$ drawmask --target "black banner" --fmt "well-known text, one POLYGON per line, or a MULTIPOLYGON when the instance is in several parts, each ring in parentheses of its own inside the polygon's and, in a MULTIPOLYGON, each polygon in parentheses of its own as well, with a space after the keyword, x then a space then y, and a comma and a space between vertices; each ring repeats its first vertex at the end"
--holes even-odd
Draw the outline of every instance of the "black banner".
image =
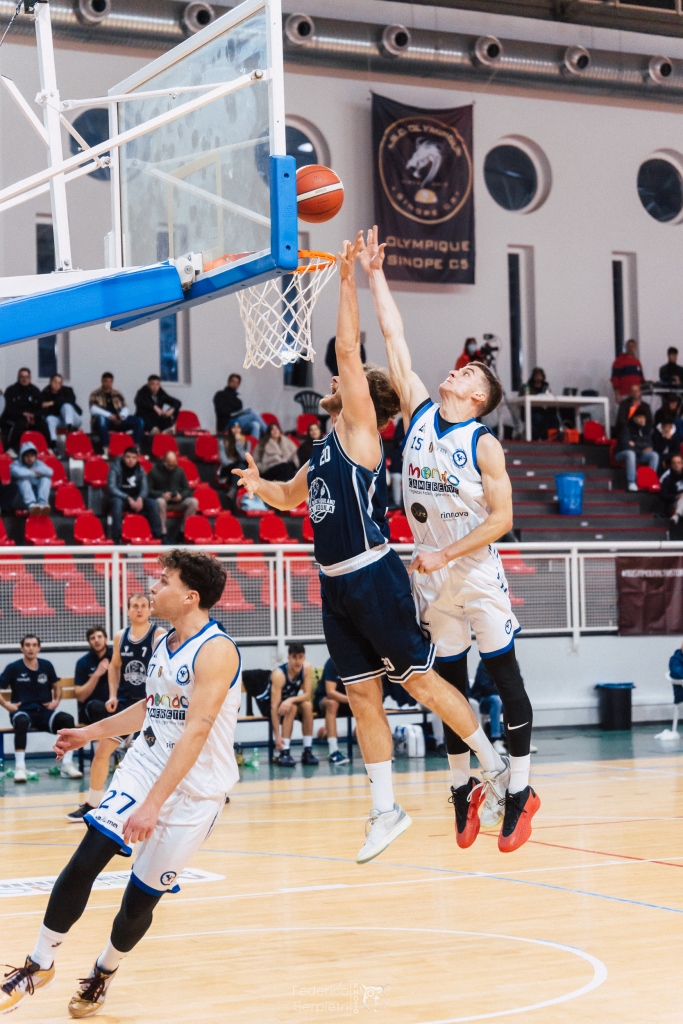
POLYGON ((619 635, 680 635, 683 631, 683 558, 678 556, 666 557, 631 557, 625 556, 616 558, 619 618, 619 635))
POLYGON ((472 140, 473 107, 469 106, 443 110, 422 110, 373 94, 372 100, 375 214, 380 240, 386 243, 385 273, 388 279, 450 284, 474 284, 474 222, 472 140))

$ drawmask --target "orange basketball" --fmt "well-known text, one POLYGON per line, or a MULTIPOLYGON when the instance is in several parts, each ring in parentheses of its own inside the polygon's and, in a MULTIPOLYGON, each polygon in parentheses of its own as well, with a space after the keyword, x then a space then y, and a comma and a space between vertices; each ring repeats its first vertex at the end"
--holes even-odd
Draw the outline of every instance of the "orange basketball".
POLYGON ((313 223, 326 222, 335 216, 343 206, 344 192, 341 180, 334 171, 323 165, 311 164, 298 169, 296 176, 297 187, 298 217, 306 222, 313 223))

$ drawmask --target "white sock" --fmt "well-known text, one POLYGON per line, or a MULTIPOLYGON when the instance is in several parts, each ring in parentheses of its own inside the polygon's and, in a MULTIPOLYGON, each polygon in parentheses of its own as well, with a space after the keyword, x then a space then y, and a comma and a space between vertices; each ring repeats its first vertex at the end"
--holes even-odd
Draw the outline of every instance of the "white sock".
POLYGON ((55 951, 62 943, 66 937, 67 933, 59 933, 48 928, 43 924, 40 929, 38 940, 35 949, 31 955, 31 959, 38 964, 41 969, 46 970, 52 966, 55 956, 55 951))
POLYGON ((303 742, 303 746, 304 748, 308 748, 312 747, 312 736, 303 736, 302 738, 303 742))
POLYGON ((15 751, 15 769, 25 770, 25 751, 15 751))
POLYGON ((328 737, 328 745, 330 754, 334 753, 338 751, 338 737, 328 737))
POLYGON ((510 756, 511 773, 508 791, 511 793, 517 793, 526 788, 529 783, 530 765, 531 754, 519 757, 510 756))
POLYGON ((393 810, 394 806, 394 799, 392 777, 392 761, 388 760, 383 762, 364 764, 369 777, 374 807, 381 813, 393 810))
POLYGON ((113 946, 109 940, 105 949, 96 960, 97 966, 104 971, 110 973, 117 969, 121 961, 127 954, 119 951, 113 946))
POLYGON ((453 787, 456 789, 466 784, 470 777, 470 751, 458 754, 448 754, 448 758, 451 774, 453 787))
POLYGON ((104 789, 98 790, 90 788, 88 791, 86 798, 86 802, 92 807, 98 807, 104 795, 104 789))
POLYGON ((481 726, 479 726, 475 733, 468 737, 463 737, 464 742, 473 750, 479 761, 483 771, 499 771, 505 766, 499 754, 494 749, 481 726))
POLYGON ((285 750, 289 750, 290 748, 290 742, 291 742, 290 738, 283 738, 283 749, 285 750))
POLYGON ((63 765, 69 765, 73 760, 74 751, 70 750, 65 753, 62 761, 63 765))

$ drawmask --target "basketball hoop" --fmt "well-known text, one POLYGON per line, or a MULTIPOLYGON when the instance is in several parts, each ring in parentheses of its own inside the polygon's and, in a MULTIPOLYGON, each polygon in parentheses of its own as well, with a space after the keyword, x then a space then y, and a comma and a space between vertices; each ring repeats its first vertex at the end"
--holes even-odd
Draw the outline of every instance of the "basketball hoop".
POLYGON ((245 288, 238 292, 240 314, 246 330, 246 352, 244 368, 254 367, 261 368, 268 363, 279 367, 302 359, 312 361, 314 356, 311 338, 311 319, 314 306, 319 294, 336 270, 336 259, 334 255, 323 252, 300 250, 299 254, 300 266, 287 275, 245 288))

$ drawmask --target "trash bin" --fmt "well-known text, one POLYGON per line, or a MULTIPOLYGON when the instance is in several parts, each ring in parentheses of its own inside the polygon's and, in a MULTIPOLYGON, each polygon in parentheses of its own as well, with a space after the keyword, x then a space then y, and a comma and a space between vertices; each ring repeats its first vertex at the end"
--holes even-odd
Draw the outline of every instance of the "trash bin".
POLYGON ((580 515, 582 511, 584 480, 584 474, 578 473, 564 473, 555 475, 555 479, 560 515, 580 515))
POLYGON ((631 691, 635 688, 632 682, 621 682, 619 683, 599 683, 594 687, 598 692, 598 703, 600 728, 605 731, 631 730, 632 726, 631 710, 632 696, 631 691))

